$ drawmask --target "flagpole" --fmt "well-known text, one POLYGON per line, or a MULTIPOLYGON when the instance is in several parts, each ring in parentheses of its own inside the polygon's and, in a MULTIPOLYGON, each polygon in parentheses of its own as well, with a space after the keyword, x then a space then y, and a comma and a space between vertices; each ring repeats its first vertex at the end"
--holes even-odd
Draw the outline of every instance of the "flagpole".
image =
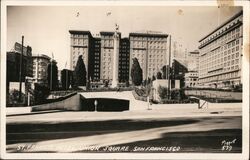
POLYGON ((24 36, 22 36, 22 44, 21 48, 20 63, 19 78, 19 98, 18 96, 19 100, 18 98, 19 102, 21 102, 22 87, 22 73, 23 63, 22 65, 23 61, 23 48, 24 40, 24 36))
POLYGON ((169 67, 168 72, 168 99, 171 99, 171 81, 172 77, 169 76, 171 76, 170 71, 171 73, 171 67, 170 69, 171 65, 171 34, 169 37, 169 65, 168 69, 169 67))
POLYGON ((65 88, 67 91, 68 87, 67 89, 68 85, 67 87, 68 83, 68 71, 66 67, 67 65, 67 60, 65 65, 66 77, 66 86, 65 88))

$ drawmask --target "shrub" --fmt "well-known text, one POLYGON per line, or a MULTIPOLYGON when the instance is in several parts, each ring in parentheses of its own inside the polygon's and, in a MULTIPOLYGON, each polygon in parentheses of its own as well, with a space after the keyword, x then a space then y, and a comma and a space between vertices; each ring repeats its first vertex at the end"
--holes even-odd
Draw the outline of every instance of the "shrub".
POLYGON ((34 100, 34 104, 42 104, 46 102, 46 98, 47 98, 50 92, 48 87, 41 85, 40 85, 36 83, 35 82, 35 86, 33 94, 34 100))
POLYGON ((168 97, 168 88, 166 87, 159 86, 158 89, 158 93, 161 99, 169 98, 168 97))

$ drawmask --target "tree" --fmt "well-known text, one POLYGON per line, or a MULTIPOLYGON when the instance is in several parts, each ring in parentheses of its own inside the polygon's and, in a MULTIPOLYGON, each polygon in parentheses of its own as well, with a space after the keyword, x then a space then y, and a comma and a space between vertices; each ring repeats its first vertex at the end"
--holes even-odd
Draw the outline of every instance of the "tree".
POLYGON ((78 59, 74 72, 75 86, 86 86, 86 68, 81 54, 78 58, 78 59))
POLYGON ((133 63, 131 69, 131 73, 132 83, 136 86, 137 86, 141 85, 142 81, 142 75, 143 77, 142 72, 142 70, 139 63, 137 58, 133 58, 132 61, 133 59, 133 63))
POLYGON ((104 87, 108 88, 109 84, 109 80, 105 80, 104 83, 104 87))
POLYGON ((156 78, 153 74, 152 79, 152 81, 156 80, 156 78))
POLYGON ((148 86, 151 82, 151 78, 148 77, 147 84, 148 86))
POLYGON ((164 65, 161 70, 162 70, 162 79, 166 79, 167 77, 167 69, 166 65, 164 65))
POLYGON ((36 105, 46 103, 46 99, 49 95, 49 87, 48 87, 35 83, 34 86, 35 86, 33 91, 32 94, 34 98, 34 104, 36 105))
POLYGON ((47 70, 47 74, 48 86, 50 89, 51 90, 56 90, 58 87, 58 69, 57 65, 55 61, 51 62, 53 63, 49 63, 47 70), (52 70, 52 74, 51 72, 52 70), (52 83, 51 81, 52 79, 52 83))
POLYGON ((157 72, 157 79, 162 79, 162 73, 161 72, 157 72))

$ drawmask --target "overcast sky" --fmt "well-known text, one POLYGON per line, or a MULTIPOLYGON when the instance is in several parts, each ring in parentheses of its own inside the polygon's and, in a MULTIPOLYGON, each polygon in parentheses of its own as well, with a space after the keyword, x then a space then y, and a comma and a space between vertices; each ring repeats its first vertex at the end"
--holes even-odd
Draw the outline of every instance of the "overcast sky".
POLYGON ((144 31, 142 30, 160 31, 167 34, 171 34, 173 39, 181 43, 189 51, 197 49, 199 44, 198 41, 219 25, 241 10, 241 7, 228 7, 224 8, 212 7, 176 7, 158 6, 151 7, 141 6, 122 6, 118 7, 110 6, 80 6, 82 7, 63 6, 57 7, 53 6, 47 7, 49 6, 40 7, 12 6, 7 8, 7 49, 8 51, 12 49, 15 42, 21 43, 21 36, 24 35, 24 44, 32 47, 32 54, 45 54, 51 56, 52 51, 56 60, 57 60, 59 69, 63 69, 67 60, 67 66, 69 69, 70 39, 69 30, 90 30, 93 36, 101 31, 113 31, 115 27, 115 23, 119 24, 122 37, 127 37, 129 32, 144 31), (108 11, 112 13, 108 17, 107 15, 108 11), (77 16, 77 12, 79 12, 79 16, 77 16))

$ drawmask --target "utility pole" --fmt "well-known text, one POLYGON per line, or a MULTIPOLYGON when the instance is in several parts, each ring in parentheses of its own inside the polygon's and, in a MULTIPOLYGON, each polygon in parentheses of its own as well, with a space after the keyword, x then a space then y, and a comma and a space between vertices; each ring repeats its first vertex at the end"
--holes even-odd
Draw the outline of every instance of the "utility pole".
POLYGON ((170 75, 171 68, 170 70, 171 62, 171 34, 169 37, 169 59, 168 74, 168 99, 171 99, 171 94, 170 96, 171 92, 171 87, 170 84, 171 86, 170 80, 171 82, 170 78, 171 79, 170 77, 171 73, 170 75))
POLYGON ((66 78, 66 85, 65 90, 68 90, 68 71, 66 67, 67 67, 67 60, 65 64, 66 78))
POLYGON ((52 79, 52 70, 53 56, 53 51, 52 54, 51 64, 50 73, 51 71, 50 76, 50 91, 52 91, 52 82, 53 84, 52 79))
POLYGON ((20 62, 19 77, 19 100, 18 98, 19 102, 21 102, 22 90, 22 68, 23 64, 22 66, 23 60, 23 48, 24 40, 24 36, 22 36, 22 44, 21 49, 20 62))

